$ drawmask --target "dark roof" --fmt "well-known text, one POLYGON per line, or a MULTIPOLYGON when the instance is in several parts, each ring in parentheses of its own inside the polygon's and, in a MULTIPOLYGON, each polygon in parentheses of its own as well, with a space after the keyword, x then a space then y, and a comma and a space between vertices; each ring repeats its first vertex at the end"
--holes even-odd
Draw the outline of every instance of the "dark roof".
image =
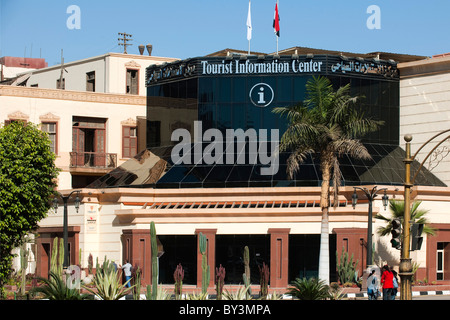
MULTIPOLYGON (((383 52, 359 53, 354 53, 342 51, 320 49, 296 46, 291 48, 280 50, 278 53, 280 55, 289 55, 296 54, 300 55, 317 54, 342 55, 347 57, 351 57, 372 58, 383 60, 393 60, 399 63, 402 62, 407 62, 427 59, 427 56, 423 56, 404 54, 393 53, 383 52)), ((207 55, 209 57, 223 56, 227 56, 228 53, 238 55, 245 55, 249 52, 244 50, 239 50, 227 48, 207 55)), ((251 51, 251 55, 273 55, 277 53, 265 53, 251 51)))
MULTIPOLYGON (((228 55, 228 54, 235 55, 246 55, 248 54, 248 50, 246 51, 227 48, 219 51, 208 54, 206 57, 224 57, 228 55)), ((267 55, 267 53, 258 52, 252 51, 250 51, 250 54, 253 55, 267 55)))
MULTIPOLYGON (((171 160, 171 151, 173 146, 153 148, 142 152, 134 158, 129 160, 109 173, 90 184, 87 188, 126 187, 181 188, 197 188, 260 187, 320 186, 322 179, 318 159, 312 155, 304 161, 294 179, 289 179, 286 172, 286 160, 289 154, 285 152, 280 154, 278 171, 274 176, 260 174, 261 164, 220 164, 213 165, 197 164, 187 165, 183 164, 175 165, 171 160)), ((372 156, 372 160, 357 160, 345 155, 339 159, 341 172, 341 184, 345 186, 360 185, 404 185, 405 167, 403 161, 405 157, 405 152, 401 147, 393 145, 366 144, 367 149, 372 156)), ((434 186, 446 186, 443 182, 423 167, 415 182, 417 185, 434 186)), ((415 173, 419 165, 418 161, 413 161, 411 172, 415 173)))

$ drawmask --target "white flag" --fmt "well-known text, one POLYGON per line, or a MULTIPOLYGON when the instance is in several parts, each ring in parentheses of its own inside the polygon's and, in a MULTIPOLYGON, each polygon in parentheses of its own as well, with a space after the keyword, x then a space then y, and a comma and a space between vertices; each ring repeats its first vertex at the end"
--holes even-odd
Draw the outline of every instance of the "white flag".
POLYGON ((247 40, 250 41, 252 37, 252 33, 251 16, 251 1, 249 1, 248 17, 247 20, 247 40))

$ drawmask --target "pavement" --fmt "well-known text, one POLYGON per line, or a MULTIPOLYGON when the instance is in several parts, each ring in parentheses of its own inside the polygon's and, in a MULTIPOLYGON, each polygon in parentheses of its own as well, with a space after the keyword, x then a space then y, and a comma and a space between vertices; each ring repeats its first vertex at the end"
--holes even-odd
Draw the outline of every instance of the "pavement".
MULTIPOLYGON (((429 290, 431 291, 412 291, 412 298, 418 298, 426 296, 430 297, 437 296, 449 296, 449 300, 450 298, 450 290, 439 290, 435 291, 429 290)), ((346 299, 353 300, 364 300, 368 299, 368 297, 367 292, 360 292, 358 293, 349 293, 344 295, 345 300, 346 299)), ((400 299, 400 292, 398 292, 396 296, 396 299, 400 299)), ((380 298, 377 300, 381 300, 381 296, 380 298)))

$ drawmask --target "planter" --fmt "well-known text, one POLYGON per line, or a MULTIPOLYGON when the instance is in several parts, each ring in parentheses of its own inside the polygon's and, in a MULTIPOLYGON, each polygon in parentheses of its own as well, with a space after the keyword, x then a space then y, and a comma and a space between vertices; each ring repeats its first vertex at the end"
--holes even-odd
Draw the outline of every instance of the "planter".
POLYGON ((94 276, 91 274, 88 275, 83 278, 82 279, 83 284, 85 285, 89 285, 92 281, 94 276))
POLYGON ((14 285, 6 285, 4 286, 7 291, 11 291, 16 292, 18 291, 18 286, 14 285))
POLYGON ((30 300, 30 294, 28 293, 24 294, 26 295, 21 295, 17 293, 15 295, 15 300, 30 300))
POLYGON ((357 293, 361 292, 361 289, 358 287, 341 287, 342 291, 342 294, 357 293))

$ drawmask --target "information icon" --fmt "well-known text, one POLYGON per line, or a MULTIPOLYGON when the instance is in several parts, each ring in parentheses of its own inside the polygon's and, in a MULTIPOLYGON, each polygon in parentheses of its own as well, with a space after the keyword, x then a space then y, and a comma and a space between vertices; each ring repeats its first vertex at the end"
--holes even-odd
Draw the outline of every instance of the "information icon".
POLYGON ((254 85, 250 91, 249 95, 250 99, 253 104, 254 105, 258 107, 266 107, 271 104, 274 98, 274 92, 273 90, 268 84, 264 83, 259 83, 255 85, 254 85))

